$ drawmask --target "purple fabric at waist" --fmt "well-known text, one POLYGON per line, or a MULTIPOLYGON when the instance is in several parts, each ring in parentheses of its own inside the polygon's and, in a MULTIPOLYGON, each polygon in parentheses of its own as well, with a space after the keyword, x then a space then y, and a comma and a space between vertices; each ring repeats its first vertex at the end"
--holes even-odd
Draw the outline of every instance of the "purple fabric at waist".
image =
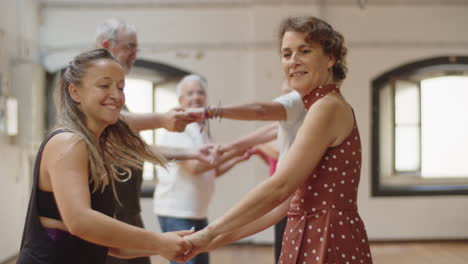
POLYGON ((64 238, 69 235, 69 233, 65 231, 59 229, 53 228, 44 228, 44 229, 46 232, 48 237, 52 240, 56 241, 64 238))

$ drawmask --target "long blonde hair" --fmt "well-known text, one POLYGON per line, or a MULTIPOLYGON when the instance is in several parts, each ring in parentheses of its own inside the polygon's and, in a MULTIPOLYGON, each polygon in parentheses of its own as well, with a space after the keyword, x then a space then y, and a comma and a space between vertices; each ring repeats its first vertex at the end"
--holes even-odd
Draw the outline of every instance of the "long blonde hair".
POLYGON ((142 169, 143 165, 142 159, 163 166, 167 161, 161 156, 151 151, 148 145, 134 132, 129 127, 126 122, 120 119, 114 124, 107 126, 97 141, 86 125, 86 117, 80 109, 78 104, 70 96, 68 87, 72 84, 79 87, 89 67, 93 66, 94 62, 100 59, 109 59, 117 62, 110 52, 105 49, 97 49, 77 55, 70 63, 63 75, 60 85, 56 88, 54 96, 57 113, 57 121, 56 128, 60 128, 69 130, 81 138, 86 145, 88 151, 89 165, 89 182, 93 186, 92 193, 99 189, 103 190, 109 181, 117 201, 118 199, 115 189, 115 181, 124 181, 131 177, 131 172, 130 168, 142 169), (127 179, 121 179, 118 175, 128 175, 127 179))

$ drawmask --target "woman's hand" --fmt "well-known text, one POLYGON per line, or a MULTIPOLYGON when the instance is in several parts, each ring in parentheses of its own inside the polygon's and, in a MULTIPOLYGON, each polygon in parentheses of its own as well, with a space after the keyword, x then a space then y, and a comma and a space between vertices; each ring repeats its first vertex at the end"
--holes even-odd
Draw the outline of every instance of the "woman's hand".
POLYGON ((213 243, 213 237, 210 233, 209 229, 205 228, 205 229, 184 237, 191 245, 191 250, 182 256, 183 261, 187 261, 194 257, 195 256, 201 253, 206 252, 214 248, 215 246, 213 243))
POLYGON ((183 256, 185 252, 190 252, 192 248, 192 244, 183 237, 193 233, 195 230, 181 230, 183 231, 168 232, 160 234, 162 235, 160 243, 161 245, 159 250, 159 254, 165 258, 172 260, 181 261, 180 256, 183 256))

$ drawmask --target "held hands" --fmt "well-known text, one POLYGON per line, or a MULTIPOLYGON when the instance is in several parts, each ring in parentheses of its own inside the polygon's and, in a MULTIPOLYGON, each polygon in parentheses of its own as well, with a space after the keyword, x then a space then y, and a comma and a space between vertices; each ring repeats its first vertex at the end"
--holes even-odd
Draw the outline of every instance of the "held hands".
POLYGON ((174 108, 164 114, 163 127, 168 130, 171 131, 178 132, 182 132, 184 131, 187 124, 197 121, 200 119, 196 114, 191 114, 190 112, 186 111, 182 108, 174 108))
POLYGON ((218 161, 221 154, 218 150, 218 145, 214 144, 206 144, 206 145, 198 149, 196 153, 195 154, 195 158, 200 161, 203 162, 210 164, 214 164, 218 161))
POLYGON ((217 246, 213 238, 209 233, 208 229, 206 228, 202 230, 195 233, 189 234, 191 235, 184 236, 184 239, 191 244, 191 250, 186 252, 182 255, 178 256, 177 261, 187 261, 199 254, 205 252, 215 249, 217 246))
POLYGON ((240 150, 242 149, 237 149, 233 148, 228 145, 224 144, 207 144, 202 147, 198 149, 195 155, 196 159, 205 163, 214 164, 218 162, 223 154, 233 151, 235 156, 234 158, 240 161, 244 161, 249 159, 252 155, 257 154, 255 148, 251 148, 240 150))
POLYGON ((173 260, 181 262, 185 260, 181 258, 186 252, 190 252, 192 248, 192 244, 183 237, 193 233, 195 230, 184 230, 180 231, 162 233, 162 240, 161 247, 159 253, 163 257, 168 259, 173 260))

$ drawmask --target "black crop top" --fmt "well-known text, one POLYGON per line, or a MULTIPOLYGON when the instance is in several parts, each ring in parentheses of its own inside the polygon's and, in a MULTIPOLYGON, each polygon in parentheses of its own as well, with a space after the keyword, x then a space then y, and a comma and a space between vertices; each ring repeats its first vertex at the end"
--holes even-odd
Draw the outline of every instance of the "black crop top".
POLYGON ((38 189, 37 196, 38 215, 44 217, 46 217, 58 220, 62 220, 61 216, 58 209, 54 196, 52 192, 45 191, 38 189))

